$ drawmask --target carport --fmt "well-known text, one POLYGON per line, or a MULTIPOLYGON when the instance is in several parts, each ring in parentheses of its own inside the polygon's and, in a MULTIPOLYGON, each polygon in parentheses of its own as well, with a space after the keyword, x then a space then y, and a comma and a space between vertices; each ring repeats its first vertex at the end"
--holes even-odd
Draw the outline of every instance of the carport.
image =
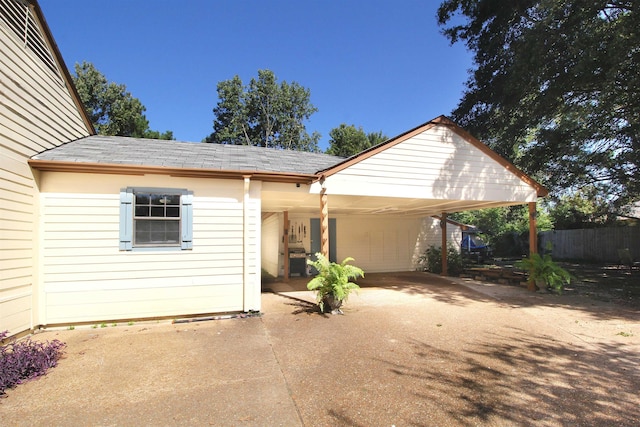
MULTIPOLYGON (((288 254, 291 248, 302 244, 308 252, 320 252, 336 261, 353 256, 366 271, 408 271, 414 269, 417 256, 429 244, 446 247, 452 236, 447 219, 449 213, 493 207, 526 204, 529 208, 530 252, 537 252, 536 211, 537 198, 547 195, 547 190, 449 119, 441 116, 361 153, 317 172, 309 181, 288 186, 262 185, 262 205, 263 219, 277 215, 277 225, 270 225, 271 237, 263 235, 263 252, 273 252, 269 242, 281 242, 278 248, 284 279, 291 273, 288 254), (310 236, 313 218, 319 223, 319 236, 315 239, 310 236), (396 256, 399 262, 384 264, 388 256, 396 256), (409 256, 411 262, 401 258, 409 256), (277 238, 272 236, 277 229, 277 238)), ((443 251, 443 275, 447 274, 446 251, 443 251)))

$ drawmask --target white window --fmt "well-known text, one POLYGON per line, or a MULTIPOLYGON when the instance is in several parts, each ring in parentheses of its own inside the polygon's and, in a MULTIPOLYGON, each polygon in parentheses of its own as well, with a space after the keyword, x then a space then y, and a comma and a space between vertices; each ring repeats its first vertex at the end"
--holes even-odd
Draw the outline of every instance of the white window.
POLYGON ((178 189, 148 188, 127 188, 121 190, 120 219, 120 250, 128 250, 150 248, 169 248, 192 249, 192 193, 186 190, 178 189))

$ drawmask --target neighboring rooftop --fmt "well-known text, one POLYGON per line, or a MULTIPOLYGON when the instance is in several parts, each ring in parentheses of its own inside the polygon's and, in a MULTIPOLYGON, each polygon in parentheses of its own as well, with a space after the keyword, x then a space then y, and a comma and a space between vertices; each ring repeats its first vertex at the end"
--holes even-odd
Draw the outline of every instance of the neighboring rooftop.
POLYGON ((33 156, 33 160, 118 165, 129 165, 152 166, 172 168, 201 169, 228 171, 249 171, 303 174, 312 174, 331 167, 345 159, 325 154, 249 146, 229 145, 206 143, 197 143, 137 138, 95 135, 73 141, 33 156))

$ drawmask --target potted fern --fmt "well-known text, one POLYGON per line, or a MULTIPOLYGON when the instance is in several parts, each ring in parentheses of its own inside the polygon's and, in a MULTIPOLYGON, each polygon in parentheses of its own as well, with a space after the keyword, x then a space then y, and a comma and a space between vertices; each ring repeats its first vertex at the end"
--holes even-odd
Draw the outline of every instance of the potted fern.
POLYGON ((571 274, 554 262, 549 254, 542 255, 535 253, 528 258, 523 259, 515 263, 515 266, 524 270, 528 270, 530 283, 534 283, 538 288, 540 292, 545 292, 550 288, 561 294, 565 284, 569 284, 572 278, 571 274))
POLYGON ((348 263, 355 260, 349 256, 339 264, 330 261, 320 253, 316 253, 316 261, 308 260, 307 263, 313 266, 319 272, 307 285, 308 289, 316 292, 316 299, 322 313, 329 312, 333 314, 342 314, 341 307, 343 302, 347 300, 350 293, 359 289, 359 286, 350 280, 365 276, 362 269, 348 263))

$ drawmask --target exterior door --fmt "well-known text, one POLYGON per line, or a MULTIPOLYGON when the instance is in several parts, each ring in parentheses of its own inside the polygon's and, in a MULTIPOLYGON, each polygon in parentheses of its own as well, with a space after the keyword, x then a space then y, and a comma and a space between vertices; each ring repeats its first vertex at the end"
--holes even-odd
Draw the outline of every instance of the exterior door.
MULTIPOLYGON (((313 260, 315 260, 315 254, 321 251, 321 235, 320 218, 310 218, 310 236, 311 240, 310 244, 310 248, 313 260)), ((329 218, 329 258, 330 262, 336 262, 337 247, 336 236, 336 218, 329 218)))

